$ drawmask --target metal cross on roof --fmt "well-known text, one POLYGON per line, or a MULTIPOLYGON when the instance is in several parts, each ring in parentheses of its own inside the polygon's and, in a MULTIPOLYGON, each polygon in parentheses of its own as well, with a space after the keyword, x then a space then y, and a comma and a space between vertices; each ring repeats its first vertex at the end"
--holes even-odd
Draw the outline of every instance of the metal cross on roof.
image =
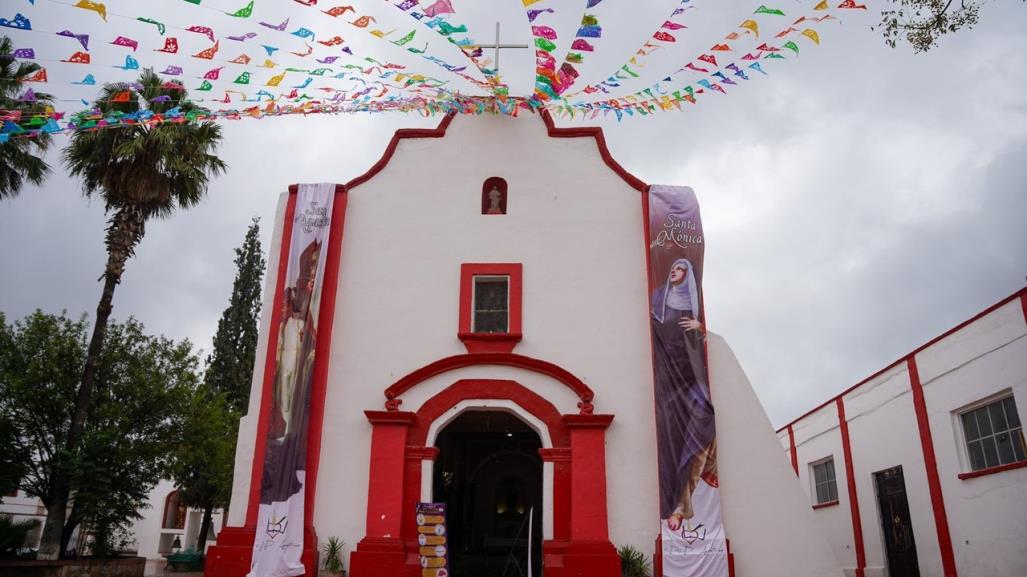
POLYGON ((496 22, 496 34, 494 43, 489 45, 483 44, 478 46, 484 49, 486 48, 494 50, 494 70, 499 71, 499 50, 511 48, 526 49, 530 47, 528 44, 500 44, 500 23, 496 22))

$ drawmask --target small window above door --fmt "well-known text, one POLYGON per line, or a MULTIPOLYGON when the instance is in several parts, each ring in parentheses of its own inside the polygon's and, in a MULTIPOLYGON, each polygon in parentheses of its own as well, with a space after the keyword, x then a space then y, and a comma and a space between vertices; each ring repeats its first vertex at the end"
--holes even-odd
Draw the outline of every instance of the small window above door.
POLYGON ((510 280, 509 276, 480 275, 474 277, 473 313, 472 332, 477 333, 509 333, 509 292, 510 280))
POLYGON ((510 352, 521 339, 522 299, 522 265, 518 263, 466 263, 461 265, 460 294, 460 306, 458 324, 458 337, 467 347, 469 352, 510 352))

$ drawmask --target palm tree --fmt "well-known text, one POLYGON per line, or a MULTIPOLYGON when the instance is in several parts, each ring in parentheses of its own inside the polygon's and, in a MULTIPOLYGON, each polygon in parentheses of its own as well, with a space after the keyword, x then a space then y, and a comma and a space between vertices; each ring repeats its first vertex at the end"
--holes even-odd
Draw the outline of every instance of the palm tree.
MULTIPOLYGON (((17 195, 26 181, 39 185, 44 181, 49 172, 49 167, 40 157, 52 141, 49 133, 41 132, 33 137, 16 137, 0 144, 0 200, 17 195)), ((38 64, 29 62, 16 62, 13 53, 13 45, 9 37, 0 37, 0 110, 21 112, 23 116, 42 112, 51 99, 48 95, 36 94, 36 102, 18 102, 17 99, 23 89, 22 80, 41 69, 38 64)), ((7 115, 4 111, 0 116, 7 115)))
POLYGON ((73 459, 81 437, 92 393, 93 383, 111 312, 113 295, 129 259, 144 235, 146 222, 153 218, 166 219, 178 208, 186 209, 199 203, 205 195, 210 177, 225 172, 226 164, 214 154, 222 136, 220 126, 211 121, 189 122, 184 119, 202 112, 186 99, 186 92, 179 82, 164 83, 152 70, 146 70, 135 84, 118 83, 105 85, 93 106, 105 117, 138 113, 147 111, 170 118, 183 114, 182 122, 148 123, 144 122, 97 130, 81 130, 74 133, 63 153, 63 161, 70 174, 82 178, 85 197, 102 199, 109 217, 105 241, 108 257, 103 276, 104 284, 62 460, 52 475, 46 523, 38 557, 50 559, 58 557, 64 548, 63 530, 73 468, 67 465, 73 459))

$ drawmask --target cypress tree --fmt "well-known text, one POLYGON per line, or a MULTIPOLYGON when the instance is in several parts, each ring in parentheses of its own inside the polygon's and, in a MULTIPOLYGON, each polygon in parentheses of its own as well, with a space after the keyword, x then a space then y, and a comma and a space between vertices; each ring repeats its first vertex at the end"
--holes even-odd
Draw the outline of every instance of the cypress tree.
POLYGON ((212 392, 225 395, 233 409, 242 414, 246 413, 258 339, 258 319, 261 307, 261 283, 266 263, 259 238, 259 218, 254 218, 247 232, 242 246, 235 249, 237 270, 230 303, 221 316, 213 343, 213 350, 207 361, 205 383, 212 392))

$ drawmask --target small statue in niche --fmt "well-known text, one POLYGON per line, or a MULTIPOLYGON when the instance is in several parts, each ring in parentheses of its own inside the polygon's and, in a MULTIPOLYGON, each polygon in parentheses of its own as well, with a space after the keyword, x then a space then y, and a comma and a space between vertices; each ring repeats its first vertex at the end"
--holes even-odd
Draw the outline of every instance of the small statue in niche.
POLYGON ((493 185, 491 189, 487 194, 489 205, 485 214, 504 214, 504 213, 501 207, 501 201, 502 195, 497 186, 493 185))

